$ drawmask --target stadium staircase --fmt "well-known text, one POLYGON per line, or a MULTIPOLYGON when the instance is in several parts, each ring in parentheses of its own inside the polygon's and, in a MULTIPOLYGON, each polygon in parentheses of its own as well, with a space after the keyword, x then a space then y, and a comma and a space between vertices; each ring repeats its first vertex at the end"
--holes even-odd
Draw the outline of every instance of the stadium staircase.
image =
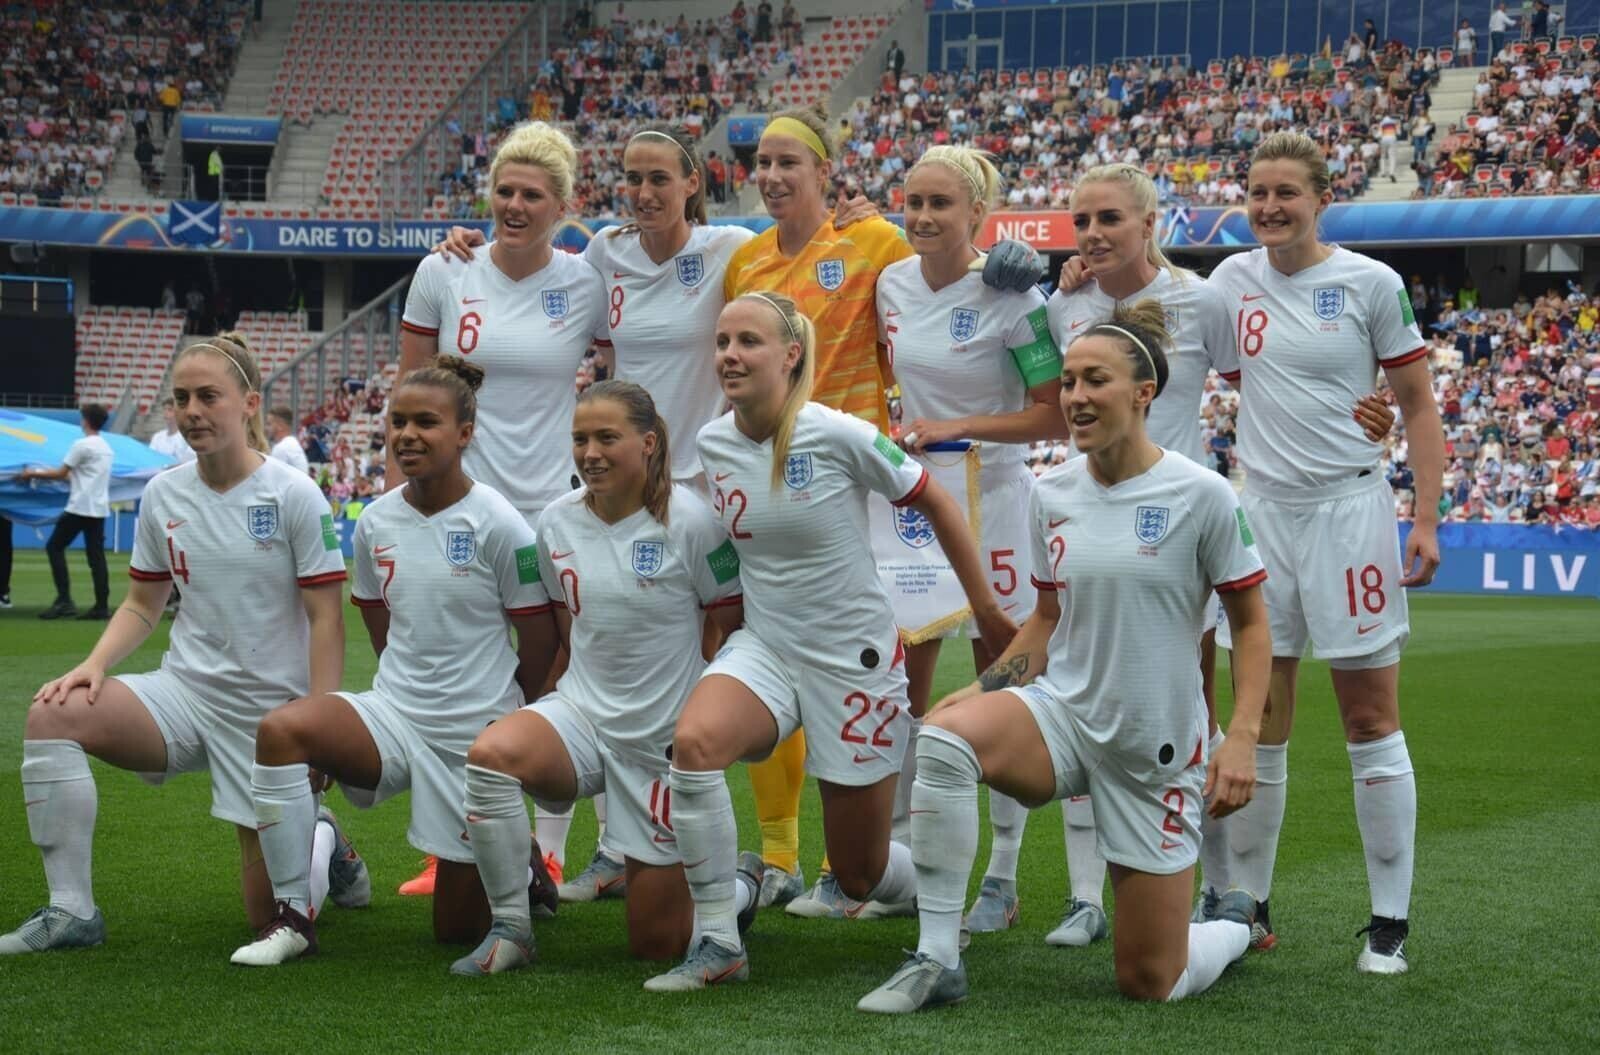
MULTIPOLYGON (((1470 68, 1453 68, 1440 71, 1439 83, 1431 93, 1432 101, 1430 116, 1435 129, 1430 145, 1430 162, 1436 162, 1440 145, 1460 123, 1474 102, 1474 86, 1483 67, 1470 68)), ((1390 183, 1373 172, 1367 191, 1359 197, 1362 202, 1375 203, 1410 199, 1418 187, 1418 179, 1411 167, 1415 160, 1407 125, 1396 150, 1396 182, 1390 183)))

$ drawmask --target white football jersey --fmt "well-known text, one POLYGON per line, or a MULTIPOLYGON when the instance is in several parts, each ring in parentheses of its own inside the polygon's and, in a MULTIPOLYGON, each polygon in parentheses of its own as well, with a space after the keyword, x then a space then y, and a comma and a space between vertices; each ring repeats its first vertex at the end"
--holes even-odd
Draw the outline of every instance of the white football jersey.
POLYGON ((537 524, 542 577, 552 601, 566 607, 571 619, 569 665, 555 691, 582 710, 608 744, 653 766, 664 765, 679 713, 705 665, 701 652, 703 609, 739 601, 739 557, 707 505, 681 484, 673 488, 666 526, 644 509, 616 524, 606 524, 586 506, 583 490, 569 493, 547 507, 537 524))
POLYGON ((195 460, 197 456, 177 429, 169 433, 164 428, 152 435, 148 443, 150 449, 174 458, 179 463, 195 460))
MULTIPOLYGON (((1060 377, 1060 355, 1048 329, 1044 295, 1035 289, 1020 294, 992 289, 974 272, 935 293, 923 276, 920 258, 913 255, 882 270, 876 288, 879 338, 887 348, 901 393, 902 421, 908 424, 915 419, 945 420, 974 415, 999 415, 1019 412, 1029 406, 1028 389, 1060 377)), ((1026 462, 1026 444, 982 443, 982 488, 1013 479, 1026 462)))
POLYGON ((309 691, 309 627, 300 592, 302 587, 344 581, 346 574, 338 533, 325 498, 309 477, 267 457, 252 475, 221 495, 201 480, 196 461, 178 465, 153 477, 142 494, 129 572, 132 579, 149 581, 174 580, 182 592, 183 608, 173 624, 162 666, 233 715, 254 718, 309 691))
POLYGON ((1204 738, 1207 724, 1198 650, 1211 592, 1242 589, 1264 581, 1266 575, 1236 495, 1227 480, 1211 470, 1169 451, 1149 471, 1107 489, 1092 477, 1087 459, 1079 458, 1049 470, 1037 482, 1029 513, 1036 587, 1057 592, 1062 615, 1049 641, 1047 667, 1039 681, 1068 711, 1090 739, 1121 757, 1136 774, 1190 755, 1204 738))
POLYGON ((1288 277, 1271 266, 1265 248, 1238 254, 1221 261, 1208 281, 1220 289, 1231 312, 1242 378, 1238 431, 1240 460, 1246 470, 1246 487, 1253 490, 1318 487, 1339 483, 1378 468, 1384 447, 1367 439, 1352 413, 1359 399, 1375 391, 1378 368, 1397 366, 1427 357, 1404 282, 1389 266, 1367 257, 1336 247, 1326 260, 1288 277))
POLYGON ((297 437, 293 435, 287 435, 273 446, 271 452, 272 457, 283 462, 303 474, 309 472, 309 464, 303 447, 297 437))
POLYGON ((724 305, 723 284, 728 261, 736 249, 755 236, 742 226, 692 226, 688 242, 674 257, 658 265, 643 249, 637 230, 618 234, 602 232, 591 239, 583 255, 598 270, 607 291, 606 307, 593 334, 595 341, 613 346, 614 377, 639 384, 650 393, 669 431, 675 480, 689 479, 702 472, 693 442, 700 428, 720 414, 725 404, 714 369, 715 325, 724 305))
POLYGON ((391 622, 372 688, 434 744, 463 755, 484 726, 526 702, 514 679, 518 661, 509 630, 508 615, 536 614, 550 605, 540 579, 534 532, 517 509, 493 488, 479 482, 457 503, 428 517, 405 500, 405 488, 394 489, 373 501, 358 519, 354 539, 352 602, 359 607, 388 607, 391 622))
POLYGON ((1092 280, 1070 293, 1054 292, 1048 304, 1051 332, 1063 350, 1076 336, 1094 324, 1109 321, 1114 308, 1152 297, 1162 302, 1172 343, 1167 350, 1169 380, 1153 404, 1145 426, 1152 442, 1199 462, 1205 459, 1200 420, 1205 382, 1211 368, 1228 377, 1238 371, 1231 317, 1220 292, 1189 272, 1177 277, 1164 268, 1148 286, 1120 302, 1110 297, 1092 280))
POLYGON ((463 457, 463 468, 472 478, 498 489, 531 524, 546 504, 572 489, 570 430, 576 402, 576 373, 605 309, 605 292, 596 270, 579 256, 556 250, 545 269, 514 283, 493 264, 489 246, 481 246, 470 263, 433 253, 419 265, 408 294, 403 323, 406 330, 437 338, 440 352, 462 355, 485 369, 485 380, 477 395, 477 429, 463 457))
POLYGON ((100 434, 82 436, 71 444, 63 460, 64 465, 69 468, 69 496, 63 511, 82 517, 100 519, 110 515, 109 491, 113 472, 114 454, 108 442, 100 434))
POLYGON ((915 500, 927 483, 925 470, 867 422, 810 402, 798 414, 780 482, 774 487, 770 482, 773 453, 771 439, 758 444, 737 429, 731 412, 708 424, 699 434, 698 448, 713 495, 713 507, 739 555, 745 596, 745 624, 765 645, 787 659, 832 669, 888 668, 899 640, 894 615, 878 578, 868 525, 869 492, 877 492, 900 506, 915 500))

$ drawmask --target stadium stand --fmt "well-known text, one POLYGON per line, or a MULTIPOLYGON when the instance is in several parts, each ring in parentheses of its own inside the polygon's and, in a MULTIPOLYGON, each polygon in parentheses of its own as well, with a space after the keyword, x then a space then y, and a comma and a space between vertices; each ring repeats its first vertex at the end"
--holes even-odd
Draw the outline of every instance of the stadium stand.
POLYGON ((1497 197, 1512 195, 1600 192, 1600 132, 1594 121, 1600 66, 1596 35, 1509 42, 1478 77, 1471 108, 1441 141, 1434 163, 1420 167, 1418 197, 1497 197))
POLYGON ((185 328, 184 311, 127 307, 93 306, 78 316, 76 327, 77 352, 75 382, 79 402, 96 402, 115 407, 126 390, 134 394, 140 413, 151 411, 166 371, 185 328))
POLYGON ((172 4, 112 3, 9 4, 0 10, 0 84, 0 206, 38 205, 85 209, 114 207, 100 198, 121 146, 144 134, 163 143, 179 109, 216 110, 236 58, 246 22, 245 0, 186 0, 172 4))

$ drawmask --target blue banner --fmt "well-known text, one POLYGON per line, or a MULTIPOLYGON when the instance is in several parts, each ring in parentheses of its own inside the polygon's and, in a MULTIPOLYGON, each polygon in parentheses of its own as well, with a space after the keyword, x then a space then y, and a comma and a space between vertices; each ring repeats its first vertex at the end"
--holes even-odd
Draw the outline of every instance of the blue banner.
POLYGON ((278 141, 281 123, 279 118, 255 116, 235 116, 219 114, 182 114, 180 122, 181 139, 186 142, 200 143, 271 145, 278 141))
MULTIPOLYGON (((1507 199, 1437 200, 1332 205, 1320 220, 1323 239, 1350 247, 1570 240, 1592 240, 1600 229, 1600 194, 1507 199)), ((489 222, 461 220, 392 222, 301 219, 244 219, 222 216, 216 237, 205 248, 215 251, 294 255, 419 257, 444 238, 453 223, 489 230, 489 222)), ((170 236, 165 214, 88 212, 49 208, 0 208, 0 241, 130 249, 188 249, 170 236)), ((1190 207, 1169 209, 1158 226, 1163 244, 1169 248, 1228 249, 1255 246, 1243 208, 1190 207)), ((554 236, 555 245, 580 251, 594 232, 619 222, 615 217, 564 220, 554 236)), ((711 222, 743 226, 759 232, 771 224, 770 217, 719 217, 711 222)))
POLYGON ((760 137, 765 128, 768 118, 764 115, 743 115, 729 117, 727 133, 730 146, 738 147, 743 146, 753 147, 758 145, 760 137))
POLYGON ((170 240, 180 245, 206 246, 215 243, 220 237, 222 215, 220 202, 184 201, 174 200, 169 208, 167 233, 170 240))
MULTIPOLYGON (((0 513, 21 524, 45 524, 57 519, 65 507, 69 492, 67 481, 16 481, 16 476, 25 468, 56 468, 62 465, 71 444, 84 435, 78 423, 68 423, 0 408, 0 513)), ((156 452, 129 436, 102 432, 113 453, 110 501, 119 502, 137 499, 150 478, 174 463, 171 457, 156 452)))
MULTIPOLYGON (((1600 532, 1581 528, 1507 524, 1447 523, 1438 528, 1442 562, 1438 575, 1425 592, 1510 596, 1582 596, 1600 598, 1600 532)), ((1402 522, 1399 533, 1403 544, 1411 525, 1402 522)))

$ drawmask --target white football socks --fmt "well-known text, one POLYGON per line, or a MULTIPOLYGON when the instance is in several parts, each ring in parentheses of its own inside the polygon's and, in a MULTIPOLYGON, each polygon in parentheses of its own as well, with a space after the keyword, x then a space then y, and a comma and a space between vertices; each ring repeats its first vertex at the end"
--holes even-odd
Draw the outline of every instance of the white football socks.
POLYGON ((913 717, 911 721, 911 732, 908 738, 897 783, 891 825, 890 839, 910 845, 910 803, 916 772, 916 743, 922 724, 922 719, 913 717))
POLYGON ((1189 924, 1188 964, 1166 999, 1170 1002, 1203 992, 1217 980, 1229 964, 1243 956, 1249 946, 1250 928, 1244 924, 1227 920, 1189 924))
POLYGON ((1232 886, 1249 891, 1260 901, 1266 901, 1270 895, 1278 843, 1283 825, 1287 796, 1287 743, 1279 745, 1258 745, 1256 749, 1256 786, 1252 801, 1229 817, 1225 828, 1229 850, 1225 874, 1232 886))
POLYGON ((916 868, 910 847, 906 844, 892 840, 889 844, 889 854, 884 872, 865 900, 889 904, 900 904, 912 901, 917 895, 917 881, 916 868))
POLYGON ((1084 901, 1103 908, 1103 893, 1108 865, 1099 852, 1092 804, 1088 796, 1076 796, 1062 800, 1062 810, 1065 826, 1065 849, 1071 893, 1074 901, 1084 901))
MULTIPOLYGON (((1202 838, 1199 860, 1202 874, 1202 891, 1208 890, 1219 895, 1230 889, 1227 870, 1228 850, 1226 825, 1228 818, 1212 818, 1208 809, 1202 808, 1200 829, 1202 838)), ((1219 727, 1209 739, 1207 759, 1213 758, 1226 739, 1224 732, 1219 727)))
POLYGON ((526 932, 531 929, 531 912, 528 887, 531 879, 528 810, 520 782, 514 777, 469 763, 466 767, 466 817, 470 841, 480 876, 494 919, 526 932))
POLYGON ((924 726, 917 740, 918 763, 911 804, 912 854, 915 862, 920 931, 918 950, 949 969, 959 966, 959 936, 966 891, 976 853, 978 838, 977 786, 983 773, 973 749, 962 737, 936 726, 924 726))
POLYGON ((1377 741, 1347 744, 1354 781, 1355 811, 1365 853, 1373 915, 1406 920, 1413 877, 1417 798, 1414 774, 1403 732, 1398 731, 1377 741))
POLYGON ((252 772, 252 789, 259 841, 276 901, 287 901, 294 910, 309 917, 311 854, 317 808, 308 780, 309 768, 304 762, 276 767, 255 763, 252 772))
POLYGON ((95 911, 91 876, 92 844, 97 812, 97 792, 85 753, 77 742, 65 740, 24 740, 21 774, 26 813, 32 842, 40 849, 50 894, 50 904, 83 919, 93 918, 95 911))
POLYGON ((536 806, 534 831, 542 853, 552 855, 565 871, 565 856, 567 839, 572 823, 573 811, 571 807, 559 814, 536 806))
POLYGON ((606 824, 606 793, 603 792, 592 797, 592 801, 597 823, 597 851, 602 854, 614 863, 620 864, 624 862, 625 855, 610 844, 606 824))
POLYGON ((989 816, 992 836, 991 851, 984 877, 1015 883, 1019 854, 1028 813, 1028 809, 1015 799, 991 789, 989 793, 989 816))
POLYGON ((737 881, 737 829, 730 796, 723 771, 683 771, 674 766, 669 771, 675 833, 689 888, 695 903, 697 933, 729 949, 736 950, 743 948, 736 923, 740 885, 737 881))
POLYGON ((332 825, 319 819, 315 824, 309 869, 309 907, 308 918, 315 920, 320 914, 329 891, 331 881, 329 870, 337 839, 332 825))

